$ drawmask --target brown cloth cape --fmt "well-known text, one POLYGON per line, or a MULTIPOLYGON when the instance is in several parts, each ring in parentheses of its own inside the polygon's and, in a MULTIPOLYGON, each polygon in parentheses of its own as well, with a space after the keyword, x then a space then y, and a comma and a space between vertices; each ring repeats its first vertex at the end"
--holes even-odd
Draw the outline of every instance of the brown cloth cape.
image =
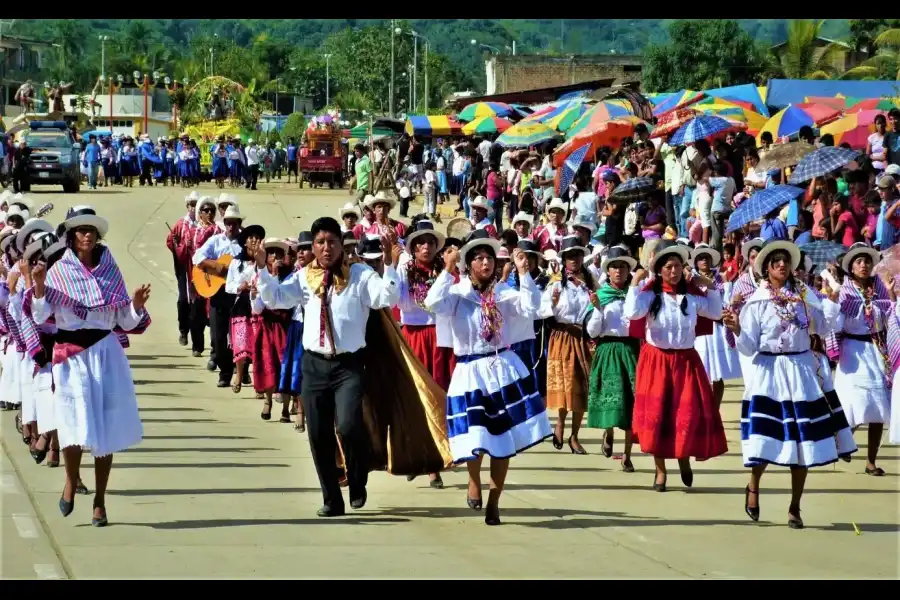
MULTIPOLYGON (((453 462, 449 444, 446 420, 446 394, 412 352, 390 310, 390 309, 371 310, 367 323, 363 381, 364 392, 363 401, 364 421, 369 434, 370 448, 369 471, 386 471, 393 475, 421 475, 438 472, 450 467, 453 462)), ((343 453, 338 435, 338 467, 344 468, 343 453)))

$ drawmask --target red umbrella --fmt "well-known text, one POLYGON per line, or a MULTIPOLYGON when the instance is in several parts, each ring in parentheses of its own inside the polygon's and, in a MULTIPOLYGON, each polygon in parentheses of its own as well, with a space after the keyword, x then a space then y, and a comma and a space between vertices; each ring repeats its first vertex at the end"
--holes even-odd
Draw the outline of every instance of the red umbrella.
POLYGON ((689 121, 700 114, 697 110, 690 108, 679 108, 660 117, 654 130, 650 137, 653 138, 667 136, 672 134, 689 121))

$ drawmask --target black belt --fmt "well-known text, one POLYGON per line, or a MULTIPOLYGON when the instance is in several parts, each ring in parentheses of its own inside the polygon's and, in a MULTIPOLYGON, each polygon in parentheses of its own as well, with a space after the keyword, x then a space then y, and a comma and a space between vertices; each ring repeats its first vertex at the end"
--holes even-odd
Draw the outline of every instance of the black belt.
POLYGON ((863 342, 872 343, 873 341, 873 336, 870 334, 854 334, 844 333, 840 336, 845 339, 849 339, 863 342))
POLYGON ((331 361, 340 360, 349 357, 353 357, 359 354, 362 350, 354 352, 348 352, 337 354, 324 354, 319 352, 308 350, 304 350, 304 353, 307 353, 323 360, 331 361))
POLYGON ((767 356, 794 356, 804 354, 810 351, 808 349, 807 351, 785 352, 781 352, 777 353, 773 352, 759 352, 760 355, 767 356))
POLYGON ((86 349, 102 340, 113 331, 105 329, 86 329, 70 330, 58 329, 54 340, 56 344, 64 344, 71 343, 86 349))

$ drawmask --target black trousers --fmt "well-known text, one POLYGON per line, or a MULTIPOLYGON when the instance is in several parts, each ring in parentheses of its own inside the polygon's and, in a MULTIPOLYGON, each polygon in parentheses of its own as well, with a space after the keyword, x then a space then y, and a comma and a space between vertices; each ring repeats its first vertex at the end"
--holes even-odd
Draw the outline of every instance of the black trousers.
POLYGON ((182 265, 175 263, 175 272, 178 288, 177 308, 178 322, 178 327, 181 334, 186 335, 191 328, 190 311, 190 307, 188 301, 188 276, 186 271, 182 265))
POLYGON ((257 190, 257 183, 259 175, 259 164, 255 165, 248 166, 247 176, 246 189, 250 189, 257 190))
POLYGON ((153 162, 147 159, 143 159, 141 163, 141 173, 139 179, 139 183, 142 187, 145 183, 148 185, 153 185, 153 162))
POLYGON ((230 381, 234 372, 233 353, 228 344, 230 325, 231 311, 237 296, 225 293, 224 286, 210 300, 210 324, 212 343, 215 353, 215 357, 210 357, 215 360, 220 372, 219 381, 230 381))
POLYGON ((346 470, 351 501, 363 495, 368 478, 370 449, 362 412, 363 376, 363 351, 339 355, 331 359, 306 351, 302 359, 302 372, 303 376, 301 394, 308 426, 308 434, 311 451, 319 479, 325 505, 335 508, 344 506, 339 483, 339 472, 336 463, 337 442, 335 435, 335 422, 340 436, 346 462, 346 470))

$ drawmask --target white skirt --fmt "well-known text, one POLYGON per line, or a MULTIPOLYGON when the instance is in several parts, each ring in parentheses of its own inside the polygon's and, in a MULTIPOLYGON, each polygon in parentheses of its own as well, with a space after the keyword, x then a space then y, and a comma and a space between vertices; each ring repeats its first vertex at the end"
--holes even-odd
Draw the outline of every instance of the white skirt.
POLYGON ((450 446, 454 461, 458 463, 474 459, 485 454, 498 459, 507 459, 553 436, 545 404, 537 389, 534 376, 516 354, 508 349, 496 355, 474 357, 458 357, 447 394, 447 417, 450 446))
POLYGON ((884 362, 875 344, 846 338, 841 343, 840 359, 835 372, 834 384, 848 423, 851 428, 870 423, 891 423, 891 394, 886 386, 884 366, 884 362))
POLYGON ((23 353, 16 351, 14 342, 10 342, 3 356, 3 370, 0 376, 0 388, 3 394, 2 399, 8 403, 17 404, 21 402, 20 391, 21 364, 23 353))
POLYGON ((25 423, 37 422, 37 411, 34 390, 34 371, 36 364, 29 354, 26 351, 19 362, 19 372, 18 383, 19 395, 22 406, 22 422, 25 423))
POLYGON ((48 364, 40 370, 34 378, 32 389, 35 401, 37 416, 38 429, 41 434, 51 432, 56 429, 55 404, 52 388, 53 380, 51 370, 51 366, 48 364))
POLYGON ((725 381, 742 377, 741 364, 738 351, 727 344, 725 336, 725 327, 719 323, 714 323, 712 335, 698 336, 695 341, 695 348, 699 355, 710 381, 725 381))
POLYGON ((742 406, 741 425, 742 452, 745 466, 750 467, 770 463, 785 466, 815 467, 835 462, 838 458, 852 454, 857 448, 831 380, 826 356, 809 351, 802 354, 773 356, 758 354, 754 359, 752 372, 742 406))
POLYGON ((140 419, 130 366, 125 353, 116 336, 111 333, 96 344, 52 368, 56 389, 54 393, 56 425, 61 448, 80 446, 90 450, 94 457, 102 457, 137 445, 142 439, 143 431, 140 419))

